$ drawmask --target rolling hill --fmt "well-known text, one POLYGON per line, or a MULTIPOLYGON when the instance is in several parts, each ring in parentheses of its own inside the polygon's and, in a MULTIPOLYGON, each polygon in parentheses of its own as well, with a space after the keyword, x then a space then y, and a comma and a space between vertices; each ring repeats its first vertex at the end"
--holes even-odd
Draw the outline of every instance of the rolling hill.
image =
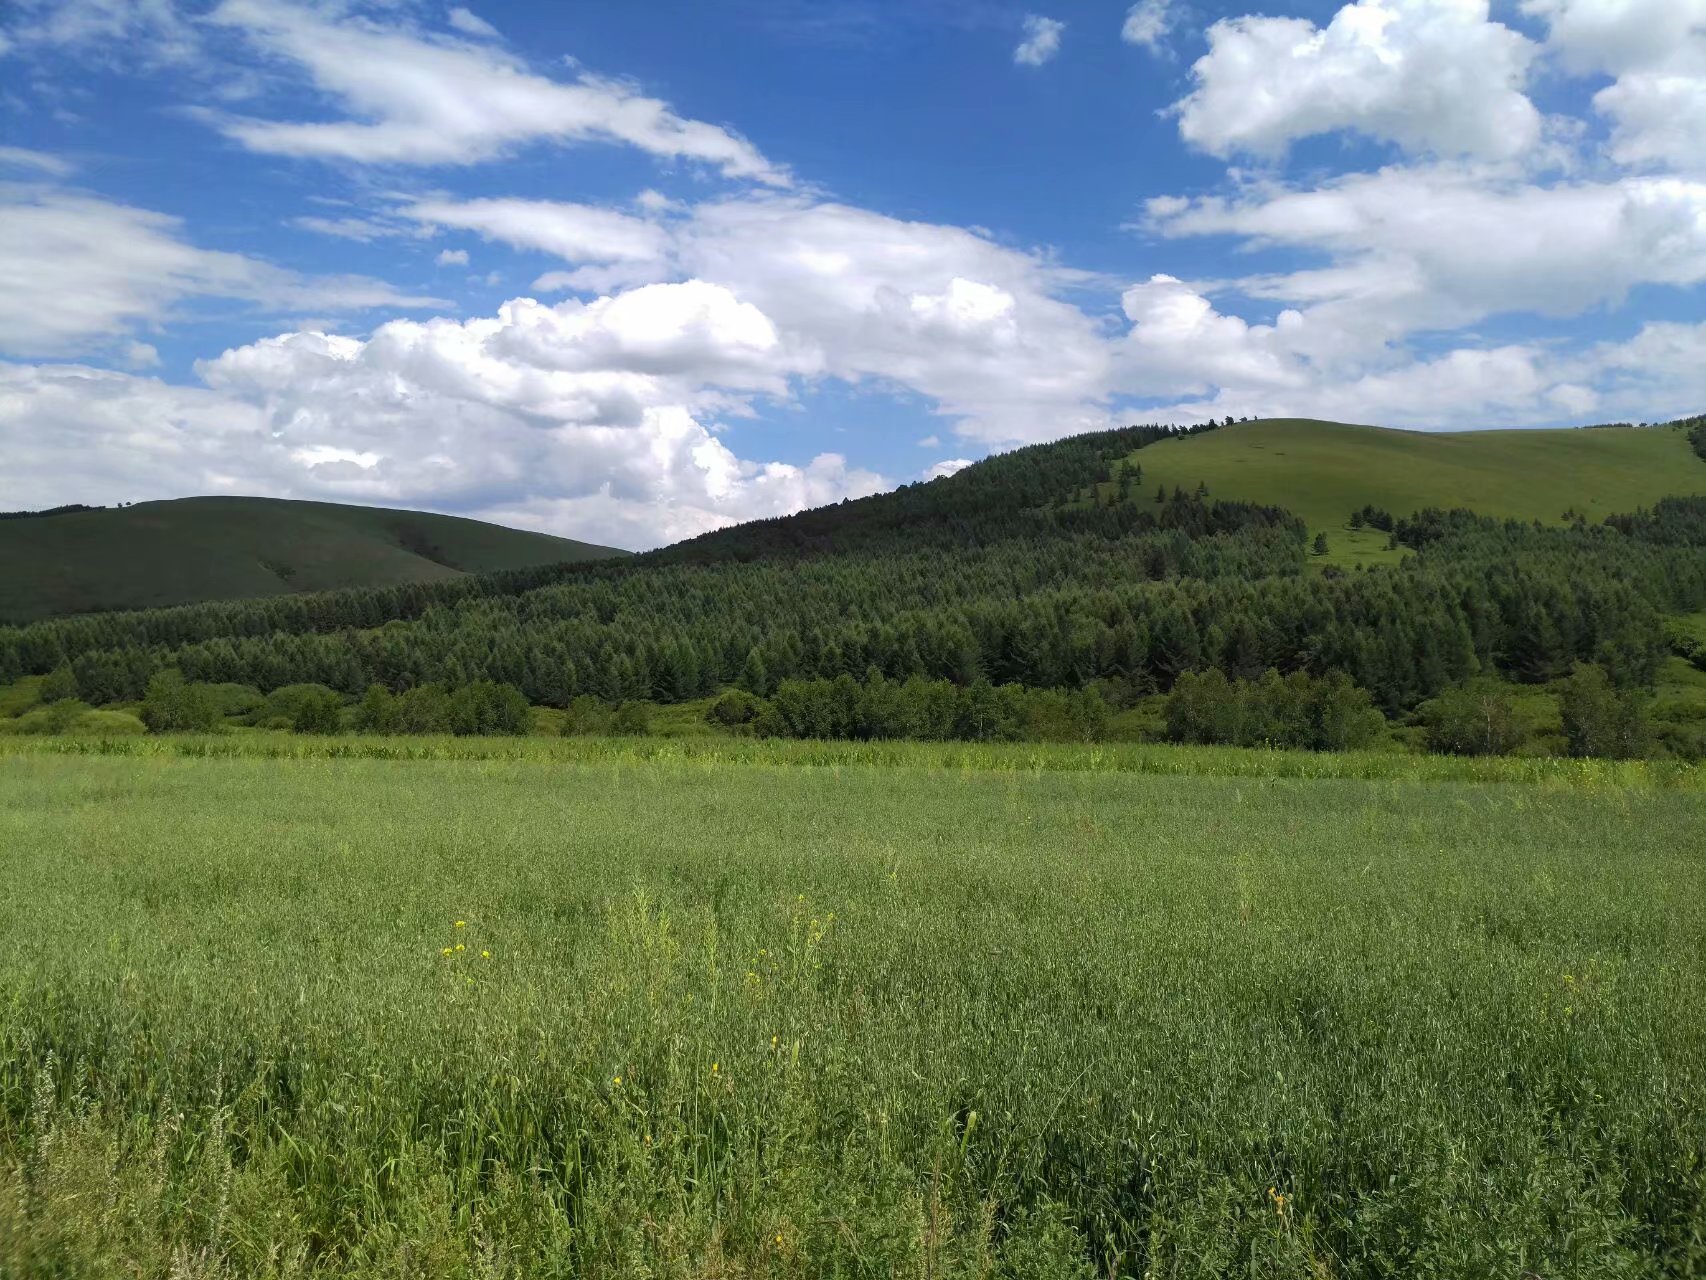
POLYGON ((1392 560, 1383 532, 1350 530, 1350 512, 1370 503, 1401 517, 1427 507, 1470 509, 1484 515, 1557 523, 1572 509, 1596 523, 1608 515, 1648 507, 1663 497, 1706 495, 1706 465, 1694 455, 1685 432, 1676 427, 1423 433, 1302 419, 1269 419, 1236 424, 1195 435, 1160 441, 1130 455, 1142 468, 1143 487, 1134 500, 1151 500, 1158 485, 1192 492, 1205 483, 1211 496, 1280 505, 1303 518, 1313 532, 1327 533, 1333 561, 1346 564, 1392 560))
POLYGON ((201 497, 0 520, 0 621, 24 621, 61 615, 360 587, 432 582, 491 571, 618 556, 626 552, 468 519, 412 511, 251 497, 201 497))

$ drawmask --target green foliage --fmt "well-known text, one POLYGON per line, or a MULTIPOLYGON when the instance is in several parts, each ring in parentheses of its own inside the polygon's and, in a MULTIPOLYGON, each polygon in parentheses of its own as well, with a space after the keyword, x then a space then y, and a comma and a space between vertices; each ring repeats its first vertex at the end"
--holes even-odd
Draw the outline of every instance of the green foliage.
POLYGON ((452 733, 459 735, 518 735, 527 733, 532 727, 531 707, 521 693, 512 686, 491 681, 476 681, 454 691, 449 698, 449 724, 452 733))
POLYGON ((612 709, 599 698, 583 694, 573 699, 566 708, 561 724, 561 733, 566 736, 573 735, 599 735, 611 733, 612 709))
POLYGON ((1706 462, 1706 414, 1683 420, 1680 424, 1686 431, 1689 442, 1697 456, 1706 462))
MULTIPOLYGON (((485 724, 474 701, 452 706, 456 692, 484 682, 511 686, 538 707, 648 702, 690 708, 734 685, 770 702, 773 714, 739 726, 757 735, 794 732, 993 737, 1097 737, 1092 689, 1122 708, 1207 668, 1250 682, 1269 668, 1348 677, 1388 716, 1401 716, 1480 671, 1544 687, 1584 662, 1602 666, 1619 689, 1650 685, 1667 656, 1663 617, 1706 606, 1706 499, 1671 499, 1632 514, 1551 527, 1429 507, 1397 520, 1365 498, 1359 512, 1414 553, 1366 573, 1306 572, 1309 540, 1300 521, 1279 508, 1189 496, 1180 484, 1161 503, 1087 501, 1139 473, 1131 458, 1212 457, 1222 438, 1284 444, 1294 428, 1263 423, 1220 428, 1184 439, 1154 426, 1091 435, 990 458, 944 481, 709 535, 648 556, 395 587, 75 618, 0 631, 0 672, 45 674, 68 664, 81 697, 95 705, 137 699, 156 670, 173 665, 190 681, 272 690, 313 683, 355 700, 373 685, 418 692, 399 722, 438 734, 485 724), (779 692, 785 683, 877 685, 883 689, 860 725, 825 695, 779 692), (1022 716, 982 687, 1023 686, 1030 701, 1022 716), (926 697, 893 692, 914 680, 953 687, 926 697), (977 705, 962 717, 959 700, 975 688, 977 705)), ((1373 432, 1356 450, 1390 450, 1398 473, 1417 449, 1461 478, 1463 459, 1529 457, 1529 445, 1458 436, 1448 448, 1409 434, 1373 432)), ((1562 452, 1624 450, 1652 464, 1679 431, 1562 433, 1562 452)), ((602 713, 563 720, 568 733, 609 731, 602 713)), ((1314 437, 1344 445, 1349 427, 1314 437)), ((1289 468, 1302 463, 1289 449, 1273 453, 1289 468)), ((291 722, 269 710, 256 724, 291 722)))
POLYGON ((651 720, 651 709, 648 703, 637 701, 625 701, 616 706, 611 717, 609 732, 619 736, 643 736, 649 732, 651 720))
POLYGON ((340 589, 456 580, 461 574, 550 565, 622 554, 605 548, 461 518, 417 512, 258 498, 192 498, 113 508, 78 508, 50 518, 0 522, 0 620, 16 621, 71 614, 340 589))
POLYGON ((1312 544, 1312 554, 1319 556, 1328 555, 1329 547, 1325 532, 1316 534, 1312 544))
POLYGON ((390 690, 379 684, 373 684, 368 687, 355 709, 354 726, 358 732, 374 734, 387 734, 395 731, 398 717, 397 700, 390 690))
POLYGON ((19 734, 57 735, 72 732, 91 711, 87 704, 73 698, 63 698, 27 712, 3 725, 6 731, 19 734))
POLYGON ((1639 758, 1651 749, 1651 732, 1642 695, 1635 692, 1619 692, 1602 669, 1597 666, 1579 664, 1561 686, 1560 709, 1563 727, 1570 755, 1580 757, 1639 758))
POLYGON ((320 684, 302 683, 285 686, 268 695, 263 706, 255 714, 256 721, 264 726, 290 729, 302 733, 336 733, 339 727, 342 699, 336 691, 320 684))
POLYGON ((1216 668, 1206 672, 1182 674, 1166 703, 1166 732, 1170 742, 1339 751, 1359 749, 1380 739, 1387 723, 1366 692, 1357 688, 1339 672, 1319 679, 1298 671, 1284 677, 1271 668, 1259 680, 1229 679, 1216 668))
POLYGON ((215 728, 221 720, 218 704, 207 685, 185 681, 181 673, 174 668, 166 668, 154 674, 148 681, 139 716, 150 732, 203 732, 215 728))
POLYGON ((291 718, 291 728, 297 733, 326 734, 336 734, 342 727, 341 711, 343 699, 333 690, 321 690, 316 692, 307 693, 296 701, 291 718))
POLYGON ((1695 1121, 1706 1055, 1706 992, 1696 978, 1706 913, 1701 796, 1617 779, 1660 776, 1650 764, 1366 757, 1367 766, 1460 780, 1448 788, 1346 777, 1348 757, 1208 750, 909 744, 310 738, 231 735, 112 743, 112 756, 47 754, 52 742, 7 740, 8 932, 0 967, 0 1269, 12 1276, 600 1276, 1277 1277, 1687 1276, 1698 1273, 1706 1136, 1695 1121), (1243 777, 1100 773, 1117 758, 1174 771, 1204 761, 1247 762, 1243 777), (364 750, 506 753, 476 765, 339 758, 364 750), (1474 776, 1531 777, 1536 786, 1475 784, 1474 776), (189 758, 202 742, 232 758, 189 758), (1292 767, 1338 780, 1287 780, 1292 767))
POLYGON ((39 689, 40 700, 44 703, 54 703, 79 697, 77 678, 69 664, 62 664, 44 677, 39 689))
POLYGON ((1455 755, 1500 755, 1514 751, 1525 742, 1526 733, 1517 715, 1509 689, 1496 679, 1478 678, 1447 690, 1421 708, 1420 714, 1425 725, 1430 749, 1455 755))

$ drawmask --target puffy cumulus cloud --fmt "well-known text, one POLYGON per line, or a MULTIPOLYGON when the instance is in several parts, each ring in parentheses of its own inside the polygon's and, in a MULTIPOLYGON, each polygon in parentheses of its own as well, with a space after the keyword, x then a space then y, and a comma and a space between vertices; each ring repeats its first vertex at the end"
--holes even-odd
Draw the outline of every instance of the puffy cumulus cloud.
POLYGON ((1340 9, 1324 29, 1303 18, 1248 16, 1218 21, 1208 29, 1209 52, 1193 66, 1194 89, 1174 107, 1183 139, 1217 156, 1282 154, 1293 141, 1318 134, 1352 130, 1418 152, 1508 159, 1534 147, 1541 137, 1541 116, 1522 90, 1537 47, 1522 35, 1489 19, 1488 0, 1359 0, 1340 9))
POLYGON ((260 410, 204 388, 176 386, 154 379, 78 365, 31 366, 0 363, 0 449, 7 462, 0 470, 0 503, 9 509, 72 501, 106 503, 184 493, 267 492, 268 464, 277 457, 260 410))
POLYGON ((1546 20, 1549 30, 1548 44, 1569 72, 1613 75, 1614 83, 1595 94, 1594 107, 1612 122, 1611 157, 1620 164, 1641 168, 1673 167, 1694 173, 1706 172, 1706 4, 1701 0, 1525 0, 1523 11, 1546 20))
POLYGON ((1176 20, 1171 0, 1138 0, 1127 12, 1121 28, 1121 37, 1125 42, 1149 49, 1153 52, 1161 52, 1176 20))
POLYGON ((150 492, 246 492, 420 505, 506 519, 620 545, 645 546, 726 524, 879 491, 887 481, 828 452, 804 466, 740 459, 715 434, 718 414, 743 412, 752 394, 785 392, 790 359, 765 315, 716 286, 688 281, 553 307, 518 298, 491 316, 468 320, 392 321, 364 340, 309 331, 283 334, 234 349, 196 366, 204 386, 179 388, 149 378, 72 366, 0 366, 0 445, 17 464, 0 481, 8 501, 76 490, 110 499, 150 492))
POLYGON ((177 218, 77 192, 28 186, 0 186, 0 350, 18 355, 54 355, 102 350, 137 327, 160 324, 181 304, 205 296, 247 300, 271 312, 316 313, 385 307, 402 309, 449 305, 437 298, 405 295, 384 282, 356 276, 308 277, 242 255, 198 248, 182 239, 177 218))
POLYGON ((1014 62, 1021 65, 1040 66, 1054 58, 1059 50, 1066 23, 1052 18, 1032 14, 1025 17, 1022 24, 1022 39, 1014 52, 1014 62))
POLYGON ((940 460, 922 472, 921 479, 927 481, 939 479, 951 476, 972 465, 974 460, 962 458, 940 460))
POLYGON ((689 206, 642 200, 640 216, 574 204, 519 200, 443 201, 414 205, 415 215, 582 264, 570 271, 549 271, 532 282, 535 291, 592 290, 681 277, 722 286, 774 322, 793 374, 893 384, 931 398, 962 434, 993 444, 1043 439, 1108 424, 1105 400, 1110 351, 1098 323, 1059 294, 1097 280, 956 226, 900 220, 850 206, 779 194, 748 194, 689 206))
POLYGON ((450 38, 271 0, 226 0, 209 15, 209 23, 241 33, 261 51, 299 66, 317 88, 356 118, 323 122, 288 122, 236 117, 213 117, 225 133, 244 146, 263 153, 379 164, 467 164, 500 157, 527 143, 603 141, 629 145, 664 159, 704 162, 730 177, 786 185, 788 177, 746 141, 723 127, 679 116, 666 104, 619 83, 585 74, 567 83, 540 76, 497 46, 450 38))
POLYGON ((1324 254, 1327 265, 1240 281, 1246 293, 1297 304, 1318 327, 1332 321, 1347 339, 1360 331, 1368 341, 1381 342, 1418 330, 1457 328, 1498 313, 1531 312, 1562 316, 1617 302, 1636 285, 1692 286, 1706 280, 1706 183, 1678 178, 1633 178, 1543 186, 1502 179, 1468 166, 1429 166, 1347 176, 1310 190, 1260 185, 1232 198, 1155 201, 1149 206, 1151 228, 1164 236, 1234 236, 1250 247, 1278 247, 1324 254))
POLYGON ((1158 274, 1147 282, 1125 290, 1121 306, 1131 323, 1122 354, 1128 386, 1141 386, 1152 395, 1199 394, 1218 386, 1237 386, 1243 394, 1304 387, 1311 379, 1285 341, 1286 333, 1300 327, 1301 319, 1295 311, 1283 312, 1277 326, 1253 326, 1237 316, 1220 313, 1206 297, 1173 276, 1158 274))
POLYGON ((1111 349, 1098 321, 1058 295, 1095 278, 1059 267, 1043 257, 1008 248, 960 227, 901 220, 844 205, 773 195, 700 204, 673 228, 675 258, 682 273, 726 286, 769 316, 793 349, 816 353, 821 373, 853 382, 865 379, 901 386, 930 399, 961 435, 990 444, 1041 440, 1112 424, 1106 406, 1111 349))
POLYGON ((440 266, 454 265, 459 266, 467 266, 469 262, 469 253, 465 250, 456 250, 446 249, 439 252, 435 259, 435 263, 440 266))

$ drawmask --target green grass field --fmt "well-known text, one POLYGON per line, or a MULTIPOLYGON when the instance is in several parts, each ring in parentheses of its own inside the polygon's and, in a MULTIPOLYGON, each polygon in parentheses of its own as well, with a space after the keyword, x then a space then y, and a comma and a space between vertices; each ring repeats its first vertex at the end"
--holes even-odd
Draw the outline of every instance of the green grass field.
POLYGON ((433 581, 475 573, 624 554, 610 549, 468 519, 408 511, 272 499, 211 497, 182 499, 46 517, 0 521, 0 621, 17 621, 68 613, 150 607, 197 601, 263 597, 298 592, 433 581))
POLYGON ((334 759, 329 752, 374 743, 262 737, 108 742, 121 756, 76 755, 73 741, 9 739, 0 760, 0 841, 7 887, 0 1004, 0 1276, 979 1276, 1692 1276, 1706 1264, 1706 817, 1690 771, 1592 764, 1511 783, 1279 777, 1290 755, 1173 751, 1176 777, 1085 766, 1091 752, 891 745, 882 768, 859 745, 657 742, 418 743, 465 759, 334 759))
POLYGON ((1401 517, 1427 507, 1468 508, 1480 514, 1556 523, 1570 509, 1594 520, 1652 505, 1662 497, 1706 494, 1706 466, 1693 453, 1683 432, 1675 429, 1524 430, 1424 433, 1297 419, 1274 419, 1234 425, 1193 437, 1163 441, 1131 455, 1143 469, 1143 487, 1133 500, 1150 501, 1158 484, 1191 492, 1205 482, 1212 497, 1250 500, 1287 507, 1329 538, 1328 564, 1380 563, 1395 559, 1384 533, 1348 529, 1350 512, 1370 503, 1401 517))

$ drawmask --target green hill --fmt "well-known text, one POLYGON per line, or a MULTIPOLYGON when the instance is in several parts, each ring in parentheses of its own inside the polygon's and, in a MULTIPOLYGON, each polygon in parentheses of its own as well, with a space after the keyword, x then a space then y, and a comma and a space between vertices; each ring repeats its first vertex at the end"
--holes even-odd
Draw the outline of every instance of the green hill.
POLYGON ((22 621, 59 615, 359 587, 435 582, 467 574, 624 555, 622 551, 462 518, 411 511, 249 497, 203 497, 0 520, 0 621, 22 621))
POLYGON ((1663 497, 1706 495, 1706 466, 1692 451, 1686 434, 1677 427, 1423 433, 1301 419, 1271 419, 1237 424, 1196 435, 1161 441, 1130 455, 1142 468, 1142 489, 1133 499, 1151 501, 1158 485, 1193 492, 1201 482, 1212 496, 1280 505, 1302 517, 1313 532, 1326 532, 1334 561, 1346 564, 1392 559, 1383 532, 1350 530, 1350 513, 1368 503, 1402 517, 1427 507, 1470 509, 1480 514, 1557 523, 1572 509, 1596 523, 1608 515, 1648 507, 1663 497))

